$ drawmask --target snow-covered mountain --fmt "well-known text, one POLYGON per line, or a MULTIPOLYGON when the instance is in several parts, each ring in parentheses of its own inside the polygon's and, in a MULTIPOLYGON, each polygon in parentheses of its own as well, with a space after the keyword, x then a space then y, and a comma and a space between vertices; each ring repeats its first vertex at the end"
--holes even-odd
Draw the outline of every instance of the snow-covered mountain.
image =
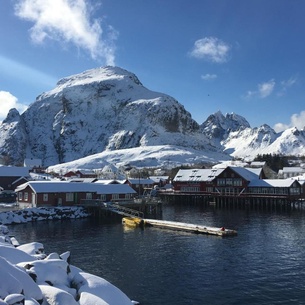
POLYGON ((267 125, 252 129, 245 118, 234 113, 224 115, 219 111, 209 116, 203 124, 199 125, 178 101, 165 94, 151 91, 143 86, 137 77, 132 73, 118 67, 104 67, 86 71, 60 80, 54 89, 40 95, 21 116, 16 109, 12 109, 0 126, 0 154, 11 164, 22 164, 25 158, 40 158, 45 166, 75 161, 78 168, 95 168, 95 164, 119 163, 132 164, 140 166, 160 166, 170 162, 177 165, 182 164, 213 162, 230 159, 232 156, 254 158, 257 154, 268 153, 293 154, 303 154, 305 145, 305 132, 293 128, 278 134, 267 125))
POLYGON ((20 116, 14 109, 14 120, 7 118, 3 123, 0 128, 1 142, 0 153, 9 155, 14 164, 22 163, 25 157, 33 157, 42 159, 45 166, 70 161, 101 152, 121 149, 159 145, 172 145, 191 148, 201 151, 214 149, 209 142, 199 131, 199 126, 181 104, 168 95, 151 91, 144 87, 134 74, 117 67, 105 67, 86 71, 63 79, 58 82, 56 88, 37 97, 36 101, 20 116), (11 146, 11 142, 18 142, 17 135, 22 138, 18 150, 11 146), (9 121, 10 126, 19 132, 13 132, 5 121, 9 121))
POLYGON ((210 139, 222 141, 225 138, 232 132, 243 130, 246 128, 250 128, 250 125, 246 119, 241 116, 234 113, 224 115, 219 111, 210 115, 207 119, 200 127, 202 133, 206 135, 210 139))

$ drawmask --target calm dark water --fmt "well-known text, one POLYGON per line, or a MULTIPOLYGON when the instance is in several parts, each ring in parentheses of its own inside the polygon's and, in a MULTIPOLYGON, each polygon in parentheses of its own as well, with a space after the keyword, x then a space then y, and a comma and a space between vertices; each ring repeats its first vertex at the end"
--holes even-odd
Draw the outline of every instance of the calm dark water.
POLYGON ((139 301, 142 305, 163 304, 171 305, 236 304, 305 304, 305 210, 278 212, 218 209, 214 207, 205 207, 191 206, 185 207, 169 205, 164 207, 163 219, 195 223, 211 226, 222 226, 238 230, 238 236, 227 238, 191 234, 153 228, 137 229, 125 229, 118 220, 111 223, 101 223, 92 219, 65 221, 42 222, 9 226, 10 230, 21 243, 36 241, 43 243, 47 253, 71 251, 72 263, 85 271, 101 276, 116 285, 132 299, 139 301))

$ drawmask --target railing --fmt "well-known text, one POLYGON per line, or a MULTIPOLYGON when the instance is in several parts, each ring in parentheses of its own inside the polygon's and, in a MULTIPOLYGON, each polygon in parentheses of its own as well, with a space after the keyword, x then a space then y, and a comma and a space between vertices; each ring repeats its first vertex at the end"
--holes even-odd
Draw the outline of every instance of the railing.
POLYGON ((122 206, 118 204, 112 203, 106 203, 104 207, 113 212, 121 215, 133 217, 144 218, 144 213, 133 209, 122 206))
MULTIPOLYGON (((81 205, 85 207, 100 207, 108 210, 115 213, 126 216, 144 218, 144 213, 127 207, 125 207, 117 203, 109 202, 105 202, 101 200, 81 200, 81 205)), ((132 201, 127 202, 130 203, 134 201, 132 201)))

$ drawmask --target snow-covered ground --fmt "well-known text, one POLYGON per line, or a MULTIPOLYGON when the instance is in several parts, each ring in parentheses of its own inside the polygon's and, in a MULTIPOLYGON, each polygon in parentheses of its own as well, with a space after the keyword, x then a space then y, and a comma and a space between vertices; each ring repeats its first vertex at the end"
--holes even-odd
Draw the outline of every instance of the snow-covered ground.
POLYGON ((85 170, 99 170, 108 164, 113 165, 117 168, 128 165, 137 168, 157 168, 161 167, 166 168, 172 168, 184 165, 188 165, 208 163, 212 164, 217 163, 221 160, 227 160, 232 159, 228 156, 226 156, 217 152, 209 153, 200 152, 190 148, 181 147, 170 145, 158 145, 160 146, 139 147, 127 149, 123 149, 112 151, 106 151, 73 161, 48 167, 48 172, 65 173, 70 171, 85 170))
POLYGON ((70 214, 68 208, 50 209, 40 209, 34 208, 11 212, 6 212, 0 213, 0 253, 0 305, 4 304, 15 305, 13 304, 38 305, 75 305, 79 304, 84 305, 128 305, 137 304, 137 302, 131 300, 119 289, 104 279, 85 272, 69 263, 70 251, 61 254, 55 253, 45 254, 43 244, 36 242, 21 245, 17 245, 16 239, 10 237, 8 228, 5 224, 26 222, 36 220, 51 219, 70 215, 71 218, 78 217, 85 217, 86 215, 83 210, 78 208, 70 209, 70 214))

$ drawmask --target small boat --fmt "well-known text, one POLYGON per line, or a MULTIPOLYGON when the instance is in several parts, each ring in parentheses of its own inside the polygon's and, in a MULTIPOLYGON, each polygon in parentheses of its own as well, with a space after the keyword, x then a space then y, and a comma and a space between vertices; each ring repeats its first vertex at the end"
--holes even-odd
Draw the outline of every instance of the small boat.
POLYGON ((143 220, 141 218, 135 217, 124 217, 122 220, 122 224, 132 227, 137 227, 142 225, 143 224, 143 220))

